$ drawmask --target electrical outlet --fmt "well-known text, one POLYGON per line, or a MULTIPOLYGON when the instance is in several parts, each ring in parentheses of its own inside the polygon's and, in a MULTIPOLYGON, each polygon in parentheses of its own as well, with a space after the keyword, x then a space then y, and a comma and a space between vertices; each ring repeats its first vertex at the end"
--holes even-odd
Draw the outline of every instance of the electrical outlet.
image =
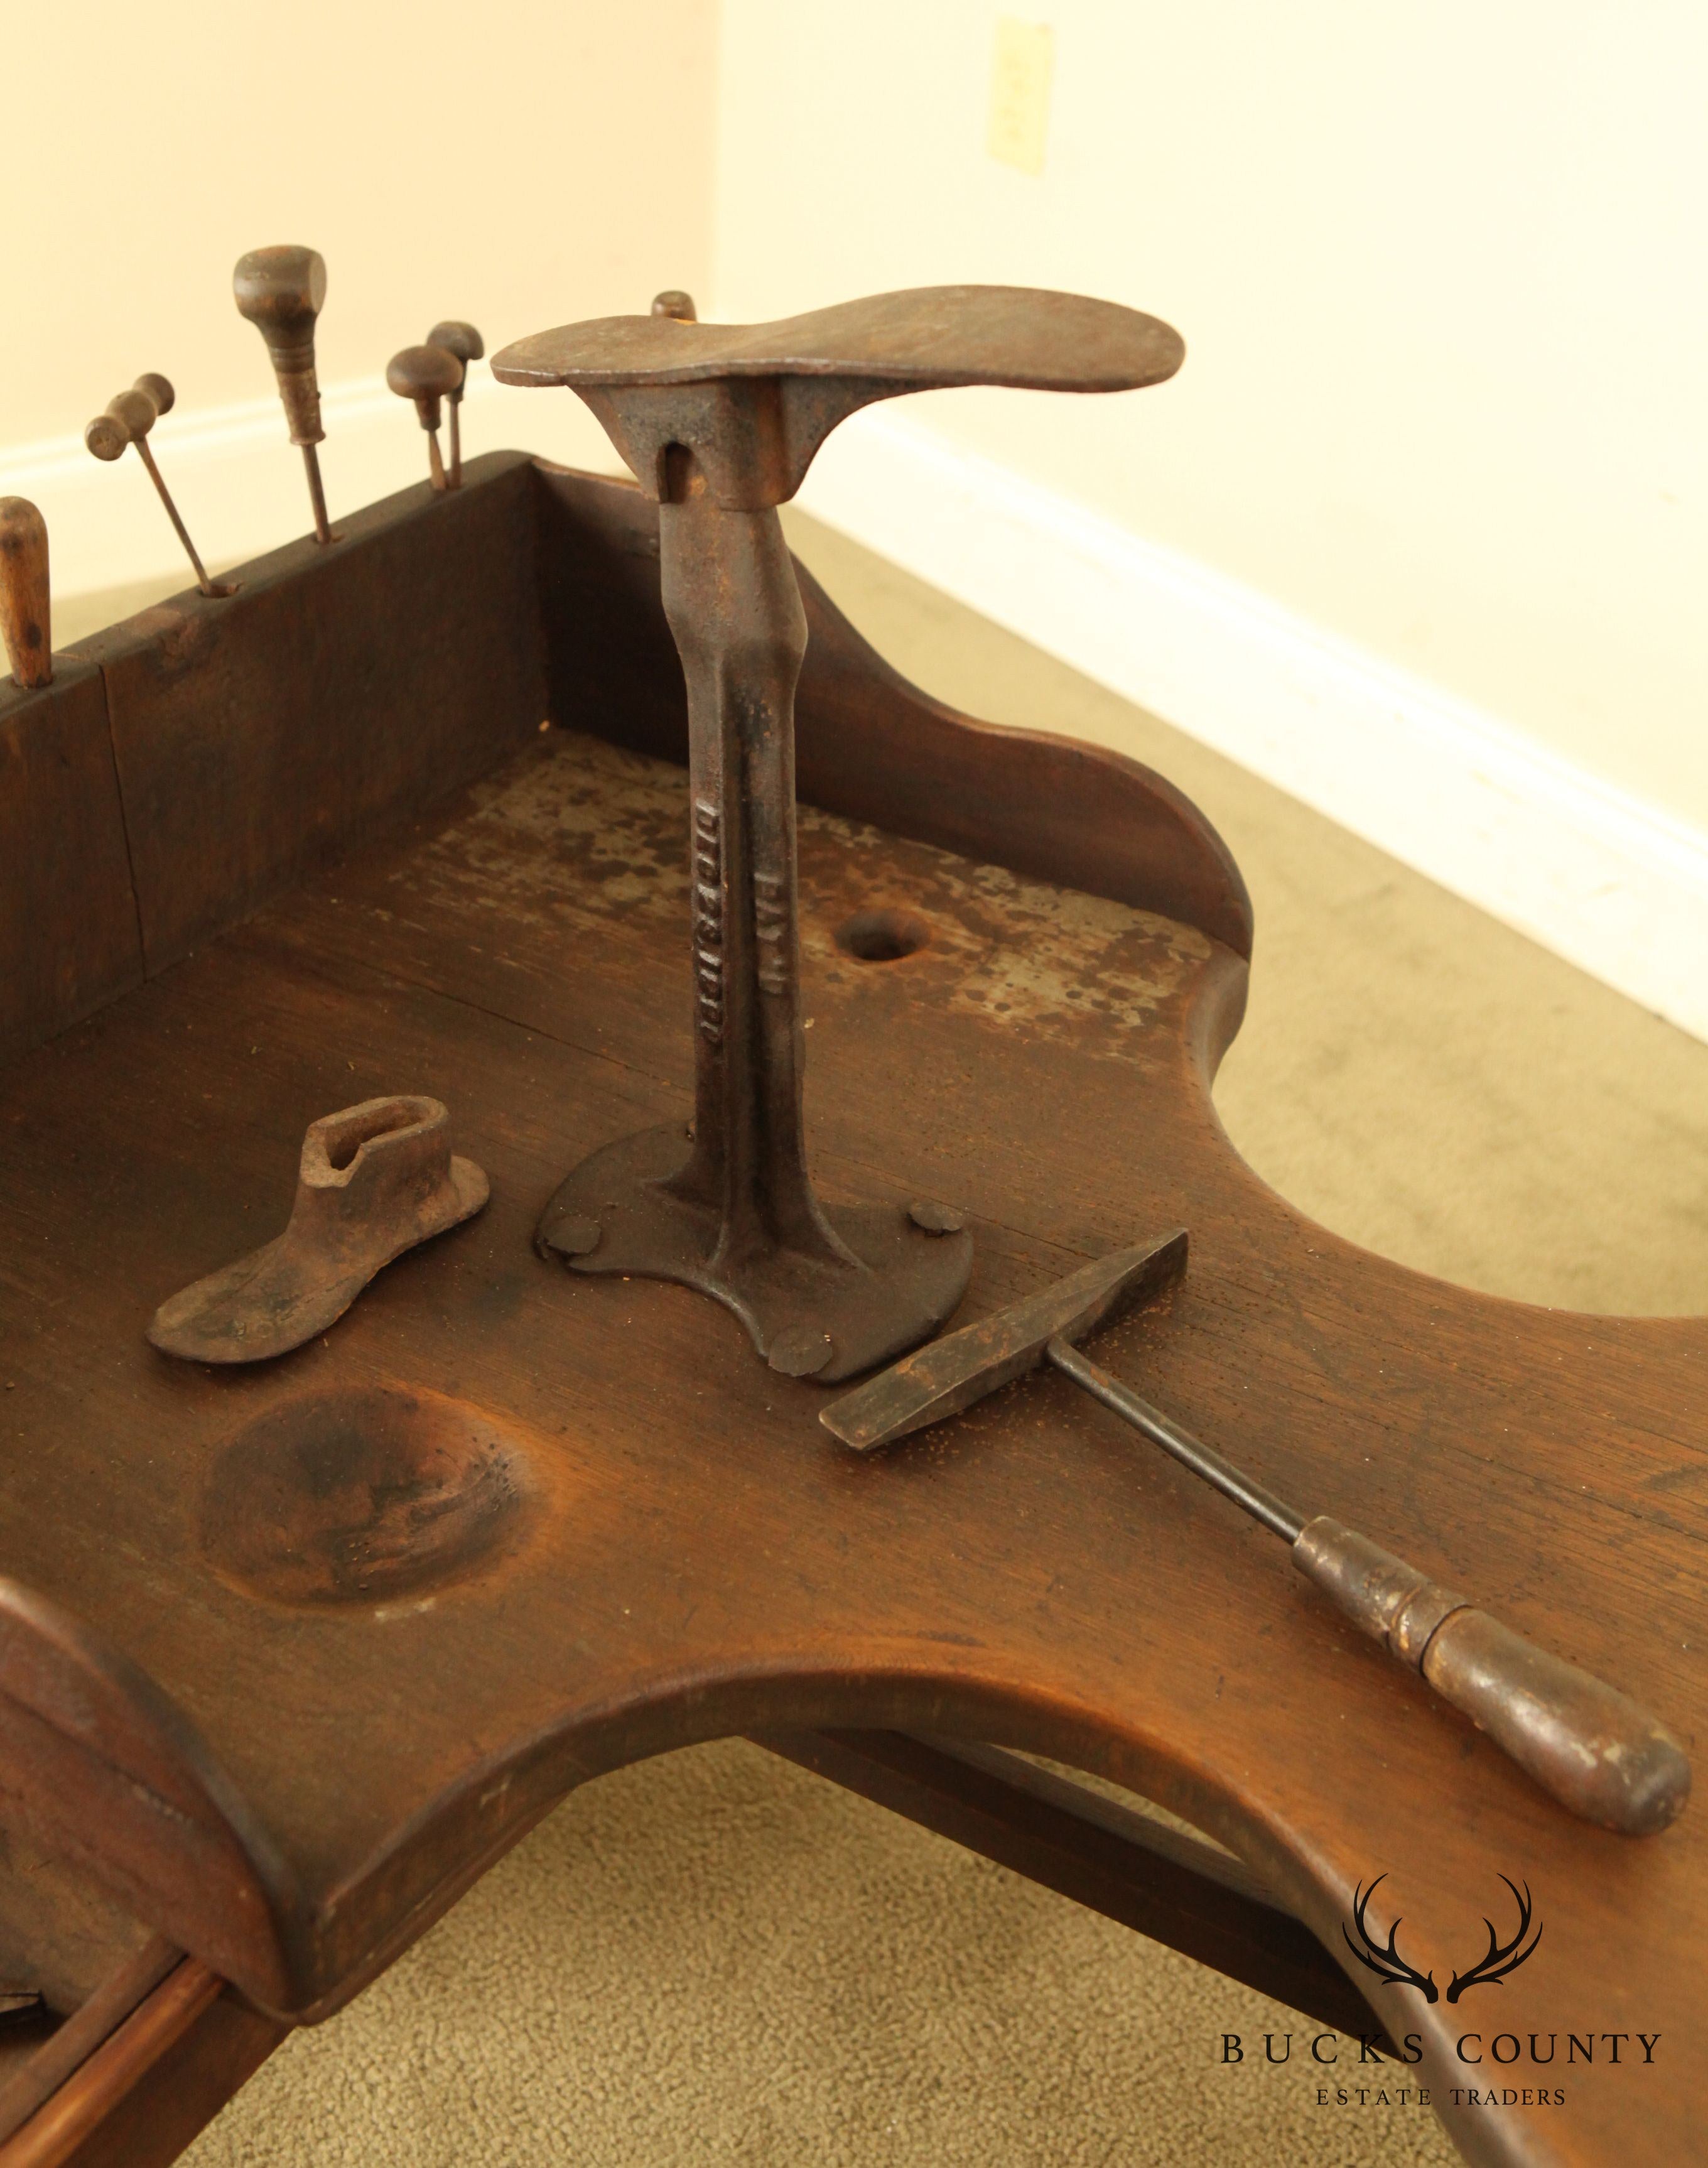
POLYGON ((988 152, 994 158, 1034 178, 1043 173, 1053 63, 1053 31, 1051 26, 1000 15, 995 24, 988 139, 988 152))

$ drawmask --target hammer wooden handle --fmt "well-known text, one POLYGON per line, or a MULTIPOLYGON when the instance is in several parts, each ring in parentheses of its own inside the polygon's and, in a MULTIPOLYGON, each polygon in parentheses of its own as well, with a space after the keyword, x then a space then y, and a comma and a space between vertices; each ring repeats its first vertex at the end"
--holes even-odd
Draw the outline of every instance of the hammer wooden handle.
POLYGON ((35 504, 21 497, 0 498, 0 624, 14 681, 23 689, 37 689, 50 684, 52 679, 47 527, 35 504))
POLYGON ((1691 1788, 1691 1767, 1678 1741, 1640 1704, 1592 1675, 1550 1654, 1397 1557, 1326 1516, 1308 1522, 1292 1547, 1294 1565, 1328 1593, 1341 1610, 1487 1733, 1549 1793, 1575 1815, 1623 1834, 1647 1836, 1664 1828, 1682 1811, 1691 1788))

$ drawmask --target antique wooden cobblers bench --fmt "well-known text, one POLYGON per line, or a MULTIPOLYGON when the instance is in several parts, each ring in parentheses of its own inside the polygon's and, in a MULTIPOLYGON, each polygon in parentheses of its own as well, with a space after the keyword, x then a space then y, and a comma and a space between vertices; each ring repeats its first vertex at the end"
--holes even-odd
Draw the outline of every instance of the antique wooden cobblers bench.
MULTIPOLYGON (((1530 2162, 1691 2158, 1708 1878, 1699 1815, 1634 1838, 1577 1820, 1282 1565, 1265 1534, 1056 1377, 1019 1383, 892 1456, 854 1457, 817 1420, 830 1396, 795 1317, 597 1265, 620 1185, 593 1177, 554 1262, 533 1246, 538 1214, 576 1161, 648 1128, 702 1153, 723 1041, 693 1027, 685 955, 701 873, 683 852, 684 679, 660 599, 660 507, 641 490, 500 453, 240 570, 231 595, 186 594, 60 656, 50 687, 0 690, 0 1983, 45 2006, 0 2041, 0 2163, 168 2161, 284 2035, 347 2002, 575 1784, 670 1746, 740 1731, 1341 2028, 1403 2042, 1468 2158, 1530 2162), (492 1188, 483 1214, 392 1264, 333 1329, 254 1367, 176 1362, 143 1336, 162 1299, 278 1231, 306 1123, 390 1092, 432 1093, 492 1188), (1658 2039, 1517 2079, 1567 2087, 1557 2110, 1451 2097, 1480 2080, 1459 2043, 1499 2033, 1658 2039), (1546 1939, 1479 2006, 1455 1998, 1509 1878, 1531 1893, 1546 1939), (1099 1772, 1208 1833, 1197 1843, 1011 1751, 1099 1772), (1352 1944, 1376 1875, 1406 1924, 1385 1982, 1352 1944)), ((1688 1748, 1702 1705, 1700 1506, 1708 1325, 1533 1312, 1419 1278, 1306 1224, 1237 1160, 1211 1108, 1210 1079, 1241 1018, 1252 921, 1240 877, 1208 824, 1161 778, 1112 754, 961 718, 899 680, 800 571, 798 1000, 811 1020, 812 1195, 917 1221, 896 1242, 972 1239, 961 1320, 983 1318, 1090 1259, 1185 1225, 1191 1268, 1101 1337, 1098 1358, 1283 1493, 1318 1500, 1657 1712, 1688 1748)))

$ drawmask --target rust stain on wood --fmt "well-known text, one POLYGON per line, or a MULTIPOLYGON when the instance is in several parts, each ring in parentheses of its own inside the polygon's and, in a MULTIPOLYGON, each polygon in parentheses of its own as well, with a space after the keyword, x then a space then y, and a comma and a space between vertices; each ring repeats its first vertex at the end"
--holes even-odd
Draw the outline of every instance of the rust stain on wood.
MULTIPOLYGON (((800 810, 800 939, 810 996, 882 976, 888 989, 996 1025, 1118 1055, 1126 1035, 1144 1033, 1211 959, 1214 944, 1192 927, 1102 897, 1072 892, 922 843, 899 842, 872 827, 804 805, 800 810), (862 964, 838 944, 837 932, 856 911, 878 908, 919 919, 928 936, 921 948, 892 960, 862 964)), ((501 964, 512 952, 518 927, 622 940, 644 927, 686 930, 689 909, 688 839, 679 768, 579 733, 555 732, 509 768, 475 786, 469 813, 439 833, 392 880, 410 889, 409 916, 425 927, 437 907, 467 912, 491 927, 491 954, 501 964)), ((685 1009, 691 996, 685 967, 681 991, 685 1009)))

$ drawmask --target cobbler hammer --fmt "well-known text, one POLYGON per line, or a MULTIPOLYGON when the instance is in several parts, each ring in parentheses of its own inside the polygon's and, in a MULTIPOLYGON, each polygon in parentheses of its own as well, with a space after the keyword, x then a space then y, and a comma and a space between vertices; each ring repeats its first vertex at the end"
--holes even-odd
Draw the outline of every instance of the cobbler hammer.
POLYGON ((1660 1723, 1629 1697, 1529 1641, 1414 1567, 1327 1516, 1308 1517, 1254 1480, 1085 1356, 1074 1342, 1160 1293, 1185 1271, 1188 1236, 1180 1230, 1149 1245, 1117 1253, 917 1352, 820 1411, 820 1421, 847 1447, 867 1453, 952 1416, 1046 1363, 1288 1544, 1295 1567, 1320 1586, 1347 1616, 1483 1730, 1559 1803, 1580 1817, 1627 1835, 1653 1834, 1674 1820, 1689 1798, 1692 1770, 1682 1749, 1660 1723))
POLYGON ((971 1237, 940 1212, 880 1204, 825 1207, 808 1177, 803 1119, 804 1053, 796 916, 793 700, 806 640, 804 614, 777 516, 833 428, 873 401, 942 386, 984 385, 1085 393, 1137 389, 1173 375, 1185 351, 1171 327, 1126 307, 1072 295, 962 285, 878 295, 773 323, 736 327, 698 322, 685 294, 660 295, 650 316, 608 318, 547 331, 506 347, 491 365, 502 383, 571 387, 597 416, 645 492, 659 502, 662 601, 683 666, 687 696, 697 1113, 686 1157, 681 1129, 648 1131, 601 1150, 568 1176, 539 1223, 537 1245, 581 1272, 650 1275, 687 1282, 731 1307, 774 1368, 830 1382, 883 1362, 937 1330, 957 1306, 971 1271, 971 1237))

